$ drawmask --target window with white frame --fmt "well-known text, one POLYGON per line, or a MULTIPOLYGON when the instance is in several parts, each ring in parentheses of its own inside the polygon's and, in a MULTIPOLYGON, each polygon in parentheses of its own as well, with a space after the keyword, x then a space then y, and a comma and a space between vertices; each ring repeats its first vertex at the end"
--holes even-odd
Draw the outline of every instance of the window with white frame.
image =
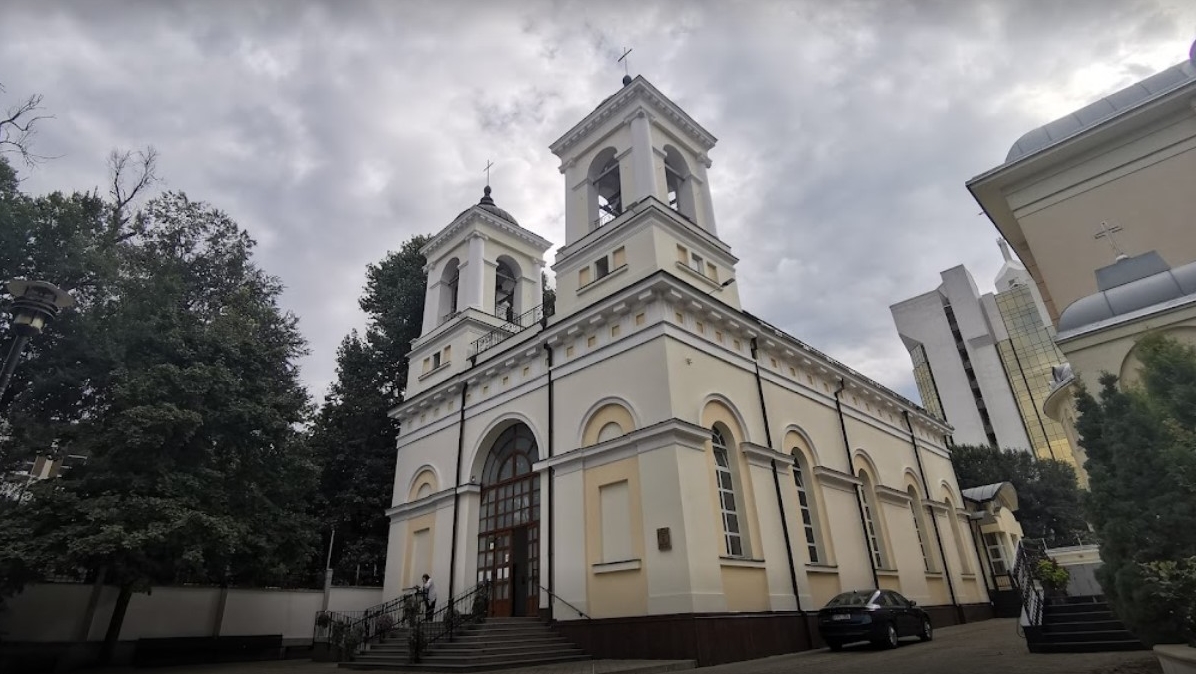
POLYGON ((808 553, 810 563, 817 564, 823 562, 818 541, 818 529, 813 497, 807 486, 808 466, 803 465, 805 462, 800 451, 794 451, 794 460, 793 473, 808 553))
POLYGON ((860 496, 863 508, 866 531, 871 555, 876 568, 886 568, 883 547, 875 517, 875 500, 872 489, 872 484, 866 473, 861 470, 857 475, 863 482, 860 496))
POLYGON ((923 518, 924 511, 921 500, 914 488, 910 487, 907 491, 910 498, 910 508, 914 523, 914 525, 926 571, 934 571, 933 561, 931 556, 923 518))
POLYGON ((987 550, 992 566, 993 573, 997 575, 1003 575, 1008 573, 1008 565, 998 533, 984 533, 984 539, 987 550))
POLYGON ((745 555, 745 550, 736 495, 736 482, 725 438, 718 427, 712 429, 712 443, 716 467, 716 477, 721 517, 723 526, 726 555, 734 557, 741 557, 745 555))

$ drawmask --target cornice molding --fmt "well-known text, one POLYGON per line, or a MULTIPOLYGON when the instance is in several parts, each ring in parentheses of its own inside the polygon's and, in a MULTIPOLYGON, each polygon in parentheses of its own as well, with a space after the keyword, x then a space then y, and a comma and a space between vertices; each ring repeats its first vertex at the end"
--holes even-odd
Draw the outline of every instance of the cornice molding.
POLYGON ((823 466, 816 466, 813 470, 813 474, 819 481, 820 486, 833 488, 841 491, 845 491, 855 493, 858 486, 862 484, 861 480, 849 474, 823 466))
POLYGON ((739 447, 750 465, 771 469, 774 460, 781 466, 787 468, 793 466, 794 458, 790 455, 785 454, 764 446, 745 441, 740 443, 739 447))
POLYGON ((450 506, 455 492, 452 487, 435 493, 418 500, 405 503, 387 509, 386 514, 392 522, 399 520, 408 519, 431 513, 441 508, 450 506))
POLYGON ((883 485, 875 487, 876 496, 881 500, 902 505, 908 505, 912 500, 908 493, 886 486, 883 485))
MULTIPOLYGON (((433 253, 448 243, 454 237, 475 222, 479 222, 523 241, 542 253, 552 247, 552 243, 529 230, 494 215, 474 204, 430 240, 419 252, 427 258, 431 258, 433 253)), ((485 236, 483 232, 473 232, 466 236, 466 241, 475 233, 485 236)))
MULTIPOLYGON (((599 126, 622 111, 637 103, 648 107, 642 111, 650 115, 654 111, 686 133, 699 145, 704 154, 715 146, 717 139, 674 103, 641 76, 637 76, 633 81, 599 104, 593 111, 548 147, 557 157, 576 146, 599 126)), ((630 112, 624 117, 631 117, 630 112)), ((626 123, 626 118, 620 122, 626 123)), ((562 172, 566 167, 562 165, 562 172)))
POLYGON ((704 452, 705 444, 709 437, 709 430, 691 423, 674 418, 645 427, 607 441, 581 448, 533 463, 533 470, 543 472, 552 467, 560 475, 598 466, 665 447, 677 445, 704 452))

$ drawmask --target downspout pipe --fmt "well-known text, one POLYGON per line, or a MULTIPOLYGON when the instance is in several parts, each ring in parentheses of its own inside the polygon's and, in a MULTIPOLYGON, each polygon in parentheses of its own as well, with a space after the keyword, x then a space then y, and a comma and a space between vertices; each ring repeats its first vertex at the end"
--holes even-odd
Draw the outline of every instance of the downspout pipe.
MULTIPOLYGON (((869 562, 871 574, 875 587, 879 589, 879 578, 869 536, 866 518, 862 499, 861 486, 857 485, 856 490, 857 500, 856 498, 857 509, 864 541, 864 549, 869 562)), ((852 468, 853 463, 841 400, 841 394, 845 387, 845 381, 841 376, 838 380, 838 386, 834 392, 835 406, 839 421, 843 441, 848 473, 854 475, 852 468)))
MULTIPOLYGON (((458 541, 457 541, 459 522, 459 489, 461 482, 461 467, 463 462, 464 440, 464 429, 468 381, 463 381, 462 386, 460 404, 460 412, 458 424, 458 444, 454 486, 453 507, 452 542, 450 560, 450 573, 448 589, 448 596, 450 600, 454 596, 458 541)), ((471 369, 474 361, 471 359, 471 369)))
MULTIPOLYGON (((795 563, 780 483, 776 459, 771 459, 771 466, 778 508, 786 550, 790 578, 796 605, 797 612, 802 613, 795 563)), ((756 338, 752 338, 750 343, 755 375, 766 439, 769 449, 774 449, 760 370, 758 356, 758 344, 756 338)), ((807 636, 811 638, 808 622, 803 619, 807 629, 807 636)))
MULTIPOLYGON (((555 517, 555 470, 551 465, 548 469, 548 511, 547 515, 548 523, 548 558, 547 562, 549 603, 549 619, 553 619, 553 611, 555 599, 555 531, 554 527, 555 517)), ((547 445, 546 449, 548 458, 552 458, 554 454, 554 384, 552 376, 553 360, 553 347, 545 342, 544 347, 546 355, 547 377, 547 445)))
MULTIPOLYGON (((944 545, 936 515, 931 512, 931 521, 943 565, 943 571, 947 581, 950 599, 957 613, 957 619, 961 625, 964 621, 964 612, 958 601, 948 563, 944 545)), ((926 474, 908 410, 902 409, 902 415, 908 430, 911 446, 913 450, 918 470, 927 499, 931 498, 930 486, 926 474)), ((954 517, 955 513, 949 513, 949 517, 954 517)))

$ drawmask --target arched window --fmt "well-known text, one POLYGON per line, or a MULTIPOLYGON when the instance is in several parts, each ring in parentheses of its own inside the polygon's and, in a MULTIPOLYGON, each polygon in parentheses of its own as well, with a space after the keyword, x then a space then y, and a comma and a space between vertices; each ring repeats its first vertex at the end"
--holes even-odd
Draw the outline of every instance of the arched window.
POLYGON ((961 570, 961 574, 972 574, 969 551, 964 541, 964 535, 959 524, 959 517, 949 495, 944 498, 947 507, 952 533, 960 560, 961 570))
POLYGON ((441 276, 440 311, 439 319, 441 323, 458 311, 459 277, 459 263, 456 258, 452 258, 446 264, 441 276))
POLYGON ((925 511, 922 501, 915 487, 911 486, 906 490, 910 498, 910 508, 912 515, 915 529, 918 539, 925 569, 931 572, 935 571, 934 560, 928 538, 924 519, 925 511))
POLYGON ((878 521, 878 514, 876 508, 876 498, 872 481, 868 473, 861 469, 856 475, 862 481, 861 490, 861 498, 864 514, 865 525, 869 546, 869 550, 876 568, 889 568, 886 564, 886 559, 881 527, 878 521))
POLYGON ((603 425, 598 434, 597 441, 602 442, 622 436, 624 433, 622 428, 617 422, 611 421, 603 425))
POLYGON ((791 451, 794 458, 793 475, 798 497, 799 506, 810 564, 818 564, 823 562, 823 556, 821 552, 819 522, 817 518, 816 503, 812 490, 812 475, 809 466, 800 450, 795 448, 791 451))
POLYGON ((684 216, 692 220, 695 216, 695 212, 692 176, 686 162, 678 150, 671 146, 665 146, 665 156, 664 165, 667 194, 669 206, 684 216))
POLYGON ((495 315, 507 321, 514 321, 518 314, 517 303, 518 275, 512 264, 508 260, 500 258, 497 264, 495 284, 495 298, 494 303, 495 315))
POLYGON ((623 202, 621 194, 621 177, 619 165, 614 148, 608 148, 597 156, 591 166, 590 174, 591 220, 591 229, 605 225, 620 215, 623 210, 623 202))
POLYGON ((728 557, 744 557, 746 549, 738 496, 738 482, 734 462, 728 450, 725 430, 718 424, 712 430, 712 445, 716 468, 716 481, 725 542, 725 552, 728 557))

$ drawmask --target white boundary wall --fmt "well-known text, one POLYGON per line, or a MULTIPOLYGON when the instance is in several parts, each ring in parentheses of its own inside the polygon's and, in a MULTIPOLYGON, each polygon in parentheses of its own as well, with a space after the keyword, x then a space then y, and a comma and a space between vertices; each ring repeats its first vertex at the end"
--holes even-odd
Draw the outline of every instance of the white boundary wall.
MULTIPOLYGON (((219 615, 221 589, 214 587, 155 587, 150 594, 139 593, 132 595, 120 635, 121 641, 144 638, 281 634, 284 639, 311 638, 315 616, 324 603, 322 590, 228 589, 223 614, 219 615)), ((5 609, 0 612, 0 635, 6 642, 60 642, 76 640, 94 586, 85 584, 33 584, 7 601, 5 609)), ((382 602, 382 588, 333 587, 329 600, 329 610, 342 611, 363 610, 382 602)), ((106 586, 102 591, 88 634, 88 640, 103 640, 118 594, 118 588, 106 586)))

